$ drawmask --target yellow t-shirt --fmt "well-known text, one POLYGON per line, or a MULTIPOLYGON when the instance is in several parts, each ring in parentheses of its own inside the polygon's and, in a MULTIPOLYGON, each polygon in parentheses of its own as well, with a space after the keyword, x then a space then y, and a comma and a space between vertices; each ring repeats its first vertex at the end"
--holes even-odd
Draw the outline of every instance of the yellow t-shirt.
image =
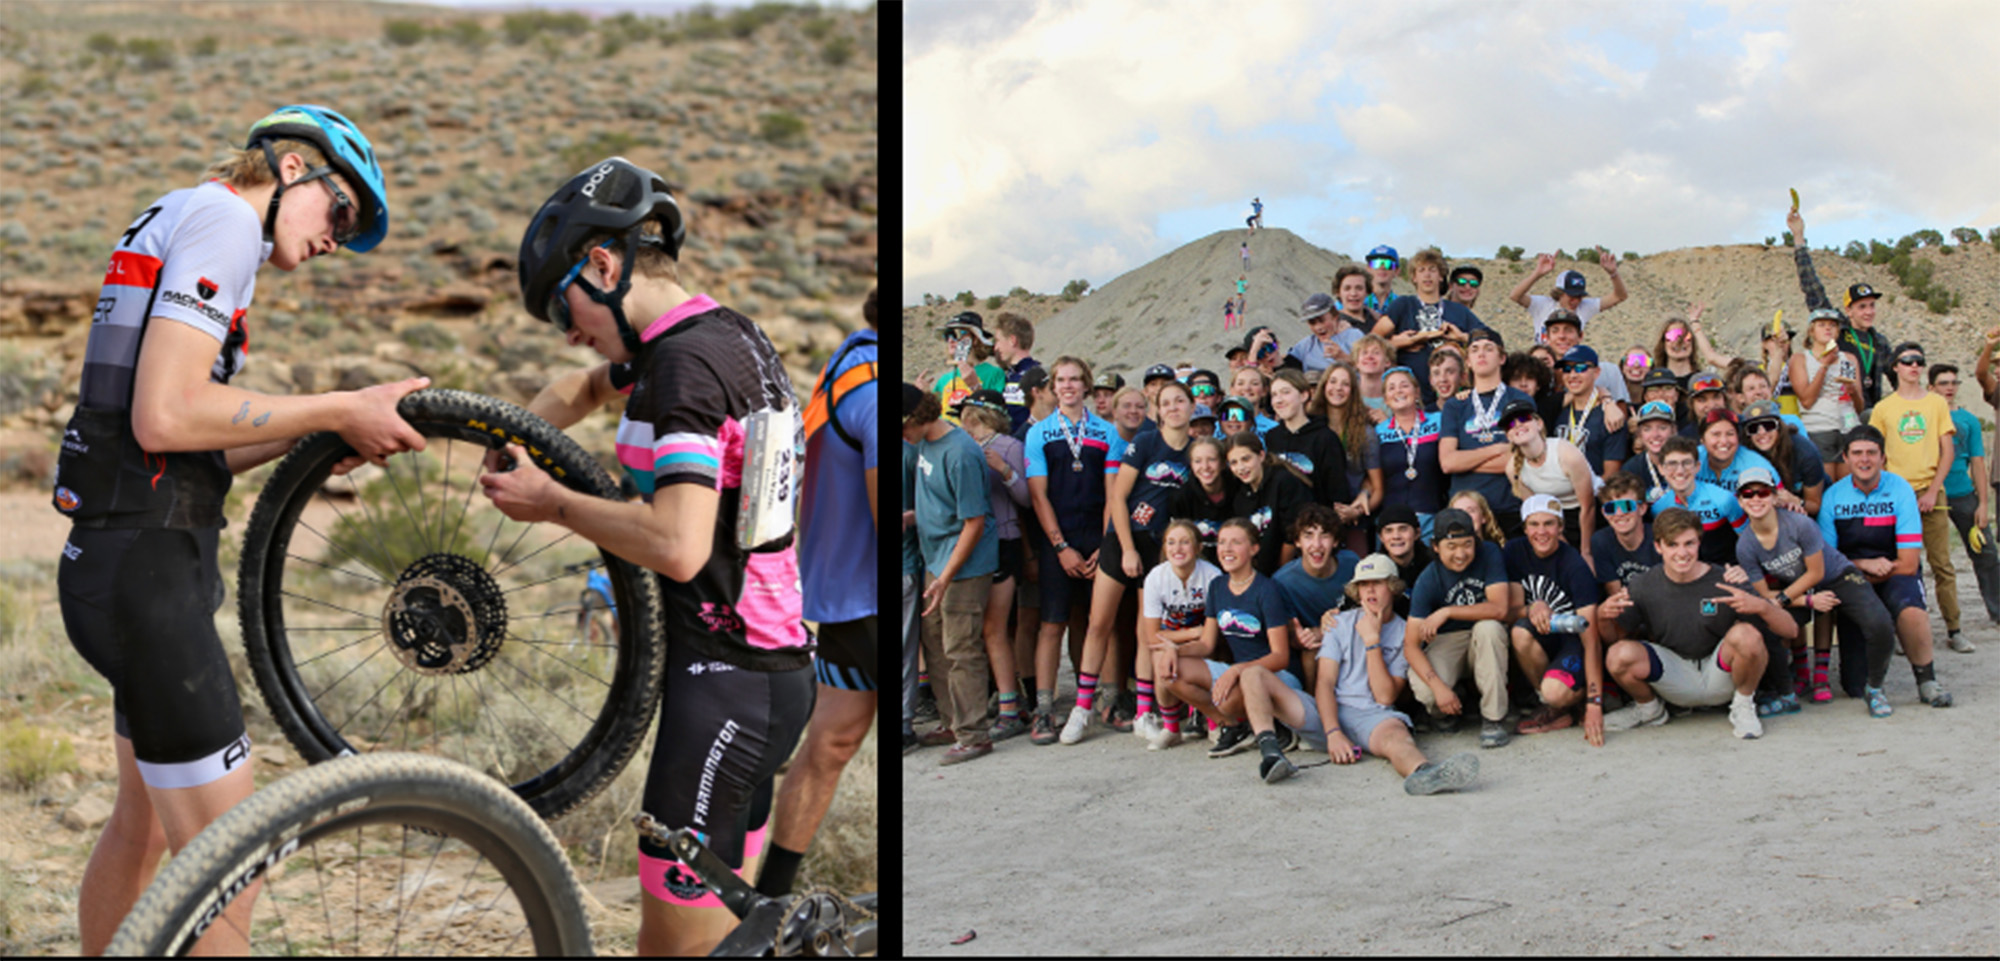
POLYGON ((1931 483, 1939 466, 1939 435, 1955 433, 1948 404, 1936 393, 1927 393, 1921 400, 1911 401, 1891 392, 1880 400, 1871 413, 1870 424, 1883 433, 1887 469, 1906 480, 1920 496, 1931 483))

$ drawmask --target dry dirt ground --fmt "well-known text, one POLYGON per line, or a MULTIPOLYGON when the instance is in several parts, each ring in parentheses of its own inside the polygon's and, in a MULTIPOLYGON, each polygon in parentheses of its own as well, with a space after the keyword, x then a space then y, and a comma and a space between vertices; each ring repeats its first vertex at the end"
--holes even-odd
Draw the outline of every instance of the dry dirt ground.
MULTIPOLYGON (((1417 735, 1431 758, 1472 750, 1481 760, 1478 780, 1464 793, 1410 798, 1384 760, 1311 768, 1274 786, 1258 779, 1256 751, 1211 761, 1204 742, 1151 753, 1135 737, 1098 728, 1079 745, 1041 747, 1016 737, 978 761, 944 769, 934 748, 903 758, 907 947, 915 954, 1830 954, 1994 954, 2000 951, 2000 751, 2000 630, 1987 620, 1961 551, 1961 608, 1975 654, 1938 653, 1939 674, 1958 701, 1949 711, 1920 705, 1906 659, 1893 660, 1886 687, 1896 714, 1879 721, 1846 697, 1766 721, 1762 740, 1733 739, 1725 713, 1696 713, 1589 746, 1576 728, 1481 752, 1472 726, 1454 735, 1417 735)), ((1297 764, 1326 760, 1302 749, 1297 764)))

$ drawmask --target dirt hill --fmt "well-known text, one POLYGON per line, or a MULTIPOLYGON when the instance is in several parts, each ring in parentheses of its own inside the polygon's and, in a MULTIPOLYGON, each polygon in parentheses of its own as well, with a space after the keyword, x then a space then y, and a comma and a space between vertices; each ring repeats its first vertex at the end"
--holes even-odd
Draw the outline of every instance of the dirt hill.
MULTIPOLYGON (((1075 352, 1106 369, 1129 372, 1153 363, 1189 360, 1221 370, 1223 350, 1241 335, 1223 336, 1221 306, 1241 270, 1238 248, 1246 232, 1228 229, 1192 242, 1114 278, 1073 304, 1047 294, 1008 298, 996 309, 979 300, 973 308, 989 318, 1003 309, 1022 313, 1038 324, 1034 355, 1044 360, 1075 352)), ((1754 352, 1759 330, 1782 308, 1788 324, 1803 331, 1806 313, 1789 246, 1723 245, 1681 249, 1640 257, 1620 265, 1631 298, 1592 323, 1585 341, 1603 352, 1653 344, 1664 318, 1683 315, 1694 302, 1706 302, 1705 324, 1724 352, 1754 352)), ((1934 281, 1961 295, 1961 307, 1943 316, 1910 298, 1887 266, 1871 265, 1816 249, 1813 260, 1827 289, 1837 298, 1847 285, 1865 281, 1886 292, 1877 324, 1891 340, 1914 339, 1926 344, 1932 360, 1959 363, 1969 375, 1983 331, 2000 323, 2000 251, 1982 244, 1919 248, 1911 254, 1913 262, 1934 264, 1934 281)), ((1251 237, 1251 263, 1246 296, 1250 325, 1268 324, 1286 346, 1307 334, 1297 309, 1309 294, 1328 290, 1337 266, 1351 261, 1282 229, 1268 229, 1251 237)), ((1479 258, 1452 258, 1451 263, 1477 265, 1486 278, 1475 312, 1518 349, 1530 341, 1526 311, 1506 299, 1509 291, 1533 270, 1533 251, 1518 262, 1479 258)), ((905 361, 909 372, 940 369, 946 358, 936 327, 965 306, 952 303, 904 309, 905 361)), ((1610 291, 1609 279, 1594 263, 1558 262, 1558 271, 1574 267, 1584 273, 1593 296, 1610 291)), ((1985 417, 1992 415, 1975 390, 1961 393, 1961 403, 1985 417)), ((1533 293, 1548 293, 1552 276, 1539 283, 1533 293)), ((1410 291, 1406 270, 1398 292, 1410 291)))

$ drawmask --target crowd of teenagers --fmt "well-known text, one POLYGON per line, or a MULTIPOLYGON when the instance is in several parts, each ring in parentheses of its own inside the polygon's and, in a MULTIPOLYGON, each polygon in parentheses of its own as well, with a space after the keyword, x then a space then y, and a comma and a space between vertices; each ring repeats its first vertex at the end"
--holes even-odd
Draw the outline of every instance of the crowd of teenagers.
MULTIPOLYGON (((1665 320, 1654 339, 1603 358, 1584 336, 1594 317, 1627 297, 1615 258, 1600 258, 1612 290, 1597 298, 1576 269, 1531 293, 1555 268, 1546 253, 1507 298, 1528 312, 1535 343, 1515 354, 1475 312, 1483 273, 1424 250, 1407 263, 1382 246, 1301 305, 1305 335, 1285 349, 1279 332, 1256 326, 1225 356, 1226 374, 1185 363, 1149 366, 1136 387, 1074 355, 1036 361, 1033 325, 1019 315, 960 313, 942 328, 955 362, 930 388, 904 384, 904 753, 941 745, 943 765, 963 762, 1023 733, 1035 744, 1076 744, 1098 727, 1134 733, 1154 751, 1206 736, 1211 758, 1257 749, 1267 782, 1297 771, 1285 754, 1303 744, 1344 765, 1370 753, 1390 760, 1410 794, 1455 789, 1477 777, 1475 753, 1428 761, 1411 731, 1455 732, 1476 711, 1481 748, 1580 725, 1589 744, 1696 708, 1725 707, 1736 738, 1760 738, 1764 719, 1846 696, 1877 719, 1893 713, 1885 685, 1893 656, 1906 658, 1921 704, 1951 706, 1934 658, 1925 567, 1953 652, 1974 651, 1962 632, 1950 540, 1963 538, 1989 618, 2000 624, 2000 562, 1990 532, 1992 488, 1979 421, 1955 404, 1962 371, 1912 340, 1892 344, 1877 324, 1878 291, 1856 282, 1836 308, 1820 284, 1796 210, 1789 218, 1808 319, 1803 337, 1774 319, 1753 356, 1730 357, 1708 338, 1698 309, 1665 320), (1054 701, 1065 633, 1077 697, 1065 716, 1054 701)), ((1989 398, 2000 397, 1994 329, 1971 370, 1989 398)))

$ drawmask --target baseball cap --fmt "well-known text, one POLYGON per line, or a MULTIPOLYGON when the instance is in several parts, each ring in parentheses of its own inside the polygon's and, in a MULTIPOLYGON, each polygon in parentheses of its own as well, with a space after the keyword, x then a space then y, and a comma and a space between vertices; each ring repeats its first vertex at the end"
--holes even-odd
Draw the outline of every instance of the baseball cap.
POLYGON ((1243 420, 1254 420, 1255 414, 1255 406, 1249 399, 1239 396, 1230 396, 1220 404, 1220 415, 1225 418, 1243 420), (1229 418, 1229 412, 1232 407, 1243 411, 1245 416, 1238 418, 1229 418))
POLYGON ((1168 365, 1162 363, 1153 365, 1147 369, 1142 379, 1142 383, 1149 383, 1157 379, 1178 379, 1176 371, 1168 365))
POLYGON ((1045 367, 1037 366, 1021 374, 1017 382, 1024 391, 1040 388, 1046 386, 1050 380, 1050 376, 1045 367))
POLYGON ((1216 420, 1216 414, 1208 405, 1198 403, 1193 406, 1193 411, 1190 416, 1190 422, 1201 420, 1216 420))
POLYGON ((1491 328, 1483 327, 1469 332, 1467 344, 1468 348, 1471 344, 1483 341, 1491 341, 1504 353, 1505 349, 1504 340, 1498 331, 1491 328))
POLYGON ((1586 281, 1583 275, 1575 270, 1567 270, 1558 278, 1557 287, 1561 292, 1575 296, 1581 297, 1586 294, 1586 281))
POLYGON ((1873 298, 1879 298, 1883 294, 1864 282, 1852 285, 1847 289, 1846 304, 1850 306, 1858 301, 1873 298))
POLYGON ((1660 386, 1674 387, 1678 390, 1681 389, 1681 384, 1677 377, 1669 368, 1661 367, 1655 367, 1650 369, 1641 384, 1642 390, 1660 386))
POLYGON ((1781 416, 1781 407, 1776 401, 1768 400, 1760 400, 1747 405, 1740 415, 1740 423, 1747 425, 1753 421, 1772 420, 1778 420, 1781 416))
POLYGON ((1436 513, 1433 517, 1433 542, 1460 537, 1477 536, 1477 530, 1468 512, 1455 508, 1447 508, 1436 513))
POLYGON ((1809 317, 1809 322, 1824 320, 1839 322, 1845 321, 1845 316, 1841 310, 1830 307, 1824 307, 1812 311, 1809 317))
POLYGON ((1696 373, 1691 376, 1688 383, 1688 390, 1691 397, 1707 392, 1724 390, 1724 386, 1719 375, 1713 371, 1705 370, 1696 373))
POLYGON ((1544 322, 1544 327, 1552 326, 1559 323, 1572 325, 1581 331, 1583 324, 1581 318, 1571 310, 1561 308, 1557 308, 1548 315, 1544 322))
POLYGON ((992 335, 984 328, 982 315, 972 311, 965 311, 954 316, 943 327, 944 336, 949 337, 952 330, 969 330, 983 343, 990 345, 993 341, 992 335))
POLYGON ((1760 485, 1774 488, 1778 486, 1768 469, 1757 465, 1744 470, 1737 476, 1737 489, 1752 485, 1760 485))
POLYGON ((1523 500, 1520 510, 1520 517, 1524 521, 1536 514, 1541 513, 1551 514, 1560 520, 1564 514, 1561 504, 1554 496, 1547 494, 1535 494, 1523 500))
POLYGON ((924 390, 909 382, 903 382, 903 414, 906 418, 913 413, 917 405, 926 394, 924 390))
POLYGON ((1518 414, 1539 414, 1539 409, 1533 400, 1521 397, 1515 397, 1504 405, 1496 422, 1504 424, 1512 417, 1518 414))
POLYGON ((962 400, 958 406, 962 410, 966 406, 980 407, 1004 414, 1007 412, 1004 396, 998 391, 990 389, 981 389, 972 393, 962 400))
POLYGON ((1348 583, 1342 590, 1351 599, 1358 599, 1358 586, 1363 583, 1382 581, 1393 581, 1400 589, 1400 579, 1399 570, 1395 562, 1384 553, 1377 552, 1369 555, 1357 564, 1348 583))
POLYGON ((1371 261, 1378 259, 1387 259, 1395 262, 1400 266, 1400 258, 1395 248, 1385 245, 1379 245, 1369 251, 1365 259, 1371 261))
POLYGON ((1421 530, 1420 520, 1413 508, 1406 504, 1398 504, 1382 509, 1376 516, 1376 522, 1377 530, 1396 524, 1405 524, 1415 529, 1421 530))
POLYGON ((1635 423, 1642 423, 1652 420, 1663 420, 1671 424, 1675 421, 1673 406, 1663 401, 1654 400, 1643 404, 1639 409, 1635 423))
POLYGON ((1110 389, 1114 390, 1121 389, 1126 385, 1122 375, 1112 372, 1104 372, 1097 376, 1094 383, 1094 389, 1110 389))
POLYGON ((1594 349, 1586 345, 1578 344, 1569 349, 1560 360, 1564 363, 1585 362, 1595 366, 1600 363, 1600 358, 1594 349))
POLYGON ((1212 385, 1220 387, 1220 378, 1214 371, 1198 368, 1189 373, 1188 382, 1192 386, 1195 382, 1205 380, 1212 385))
POLYGON ((1453 280, 1462 275, 1470 275, 1478 279, 1483 282, 1483 272, 1479 267, 1471 265, 1462 265, 1453 268, 1448 275, 1448 280, 1453 280))
POLYGON ((1246 344, 1239 343, 1228 348, 1225 352, 1225 360, 1234 360, 1238 355, 1246 353, 1248 349, 1246 344))
POLYGON ((1315 293, 1306 300, 1301 309, 1301 321, 1309 321, 1325 315, 1333 311, 1335 305, 1331 295, 1324 293, 1315 293))

